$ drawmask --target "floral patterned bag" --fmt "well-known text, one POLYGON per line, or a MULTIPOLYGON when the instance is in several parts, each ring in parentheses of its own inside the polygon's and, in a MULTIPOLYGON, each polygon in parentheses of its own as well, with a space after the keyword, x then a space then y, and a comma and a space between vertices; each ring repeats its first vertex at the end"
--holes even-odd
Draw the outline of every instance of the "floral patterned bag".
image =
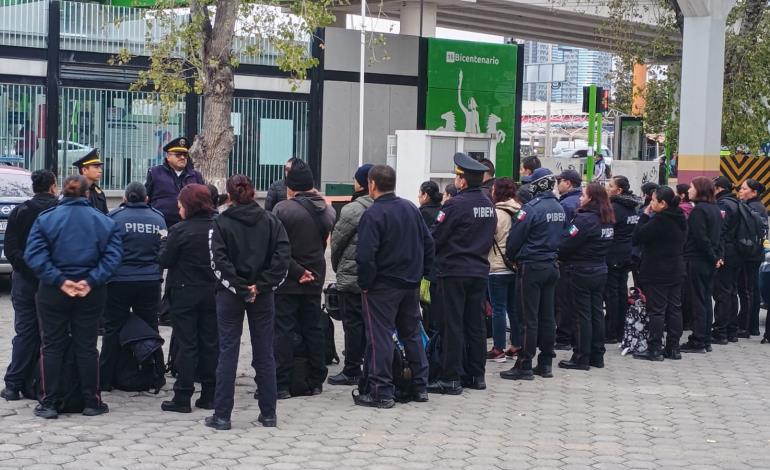
POLYGON ((625 319, 624 334, 620 347, 622 355, 646 351, 647 347, 647 340, 649 333, 649 317, 646 310, 646 298, 641 289, 634 287, 629 289, 628 308, 625 319))

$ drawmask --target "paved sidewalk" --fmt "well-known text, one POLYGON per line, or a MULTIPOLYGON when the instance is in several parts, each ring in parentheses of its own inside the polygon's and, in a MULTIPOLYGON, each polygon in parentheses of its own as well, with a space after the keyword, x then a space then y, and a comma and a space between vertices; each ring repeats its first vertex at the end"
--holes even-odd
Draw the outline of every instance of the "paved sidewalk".
MULTIPOLYGON (((292 469, 315 468, 353 469, 464 468, 492 469, 675 468, 709 469, 770 468, 770 406, 766 398, 770 387, 770 345, 760 345, 757 339, 714 348, 708 355, 685 355, 683 360, 651 363, 620 356, 614 348, 606 355, 607 368, 587 372, 555 370, 555 378, 520 383, 504 381, 496 374, 513 364, 487 364, 487 391, 467 391, 456 397, 431 395, 429 403, 400 405, 388 411, 353 407, 350 387, 326 387, 322 395, 278 402, 279 427, 268 429, 253 425, 258 415, 247 344, 242 348, 232 431, 216 432, 201 424, 208 411, 197 410, 187 415, 160 412, 160 402, 170 395, 170 383, 160 395, 117 392, 103 394, 112 412, 92 419, 75 414, 48 421, 33 417, 31 401, 0 402, 0 466, 29 470, 63 468, 87 469, 242 468, 292 469)), ((0 361, 3 371, 8 359, 12 334, 12 317, 7 284, 0 283, 0 361)), ((341 352, 341 329, 337 328, 337 343, 341 352)), ((336 373, 341 366, 333 366, 329 373, 336 373)), ((570 353, 559 352, 559 360, 570 353)))

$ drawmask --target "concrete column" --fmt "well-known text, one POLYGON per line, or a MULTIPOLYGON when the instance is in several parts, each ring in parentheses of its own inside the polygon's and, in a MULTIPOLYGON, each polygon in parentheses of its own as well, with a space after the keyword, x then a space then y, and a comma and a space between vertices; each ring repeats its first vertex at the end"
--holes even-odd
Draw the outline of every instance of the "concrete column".
MULTIPOLYGON (((412 1, 403 3, 400 12, 400 34, 418 36, 420 35, 420 2, 416 1, 412 1)), ((423 21, 422 36, 427 37, 435 37, 436 32, 437 14, 437 4, 425 2, 423 6, 423 21)))
POLYGON ((680 182, 689 182, 697 176, 713 177, 719 174, 719 155, 721 144, 721 130, 723 91, 726 17, 735 4, 735 0, 679 0, 679 4, 685 16, 683 46, 679 145, 678 178, 680 182))

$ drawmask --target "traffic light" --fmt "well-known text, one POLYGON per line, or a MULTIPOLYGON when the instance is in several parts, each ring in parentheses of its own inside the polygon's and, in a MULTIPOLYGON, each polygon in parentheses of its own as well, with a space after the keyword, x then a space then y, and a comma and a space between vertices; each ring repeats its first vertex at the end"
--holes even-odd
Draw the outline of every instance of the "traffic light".
MULTIPOLYGON (((605 112, 609 109, 609 90, 606 90, 602 87, 596 87, 596 112, 600 113, 605 112)), ((582 112, 589 113, 589 108, 590 86, 583 86, 583 93, 582 112)))

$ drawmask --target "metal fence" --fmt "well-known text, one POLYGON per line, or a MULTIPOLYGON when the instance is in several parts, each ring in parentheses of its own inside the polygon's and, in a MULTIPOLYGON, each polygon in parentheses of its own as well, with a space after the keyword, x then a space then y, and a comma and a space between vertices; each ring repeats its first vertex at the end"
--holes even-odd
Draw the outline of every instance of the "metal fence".
POLYGON ((0 82, 0 157, 22 157, 25 168, 36 169, 44 167, 45 135, 45 126, 46 112, 44 87, 32 85, 6 84, 0 82))
MULTIPOLYGON (((162 147, 173 138, 186 134, 184 127, 185 105, 181 102, 171 111, 168 124, 160 120, 160 107, 151 93, 89 88, 63 87, 60 91, 59 135, 57 161, 61 176, 77 173, 72 164, 94 148, 99 148, 105 164, 102 185, 104 189, 123 189, 130 181, 144 181, 148 168, 163 161, 162 147)), ((266 190, 271 182, 283 177, 284 162, 292 156, 307 160, 309 137, 309 102, 300 100, 283 100, 259 98, 235 98, 231 118, 236 138, 228 169, 229 174, 242 173, 251 177, 258 190, 266 190)), ((41 86, 0 83, 0 156, 22 156, 26 168, 33 170, 45 167, 45 134, 46 104, 45 89, 41 86)), ((199 115, 199 127, 202 127, 202 111, 199 115)), ((203 109, 202 97, 198 105, 203 109)))
POLYGON ((131 181, 144 181, 148 168, 163 161, 162 148, 167 142, 183 133, 184 115, 184 103, 180 101, 170 115, 168 124, 160 120, 160 105, 151 93, 64 87, 61 91, 60 103, 59 134, 61 142, 58 163, 61 175, 72 174, 76 172, 72 164, 93 148, 99 148, 104 165, 102 185, 105 189, 122 189, 131 181))
POLYGON ((48 7, 48 1, 24 0, 0 0, 0 45, 23 47, 42 48, 47 47, 48 7))
MULTIPOLYGON (((115 54, 124 49, 135 55, 149 55, 146 43, 148 36, 153 41, 158 41, 169 33, 169 28, 150 11, 146 9, 69 1, 62 1, 61 6, 60 32, 62 49, 115 54)), ((240 63, 275 66, 277 62, 277 50, 265 38, 236 36, 234 40, 233 49, 240 63), (248 46, 256 46, 256 54, 246 54, 248 46)), ((188 22, 190 17, 189 13, 178 13, 173 21, 178 25, 188 22)), ((177 47, 177 53, 181 56, 181 47, 177 47)))
POLYGON ((283 178, 283 168, 287 158, 296 157, 306 160, 308 152, 309 126, 309 107, 307 101, 283 100, 256 98, 234 98, 231 122, 235 133, 235 144, 229 162, 229 174, 243 173, 249 176, 258 190, 266 190, 271 182, 283 178))

